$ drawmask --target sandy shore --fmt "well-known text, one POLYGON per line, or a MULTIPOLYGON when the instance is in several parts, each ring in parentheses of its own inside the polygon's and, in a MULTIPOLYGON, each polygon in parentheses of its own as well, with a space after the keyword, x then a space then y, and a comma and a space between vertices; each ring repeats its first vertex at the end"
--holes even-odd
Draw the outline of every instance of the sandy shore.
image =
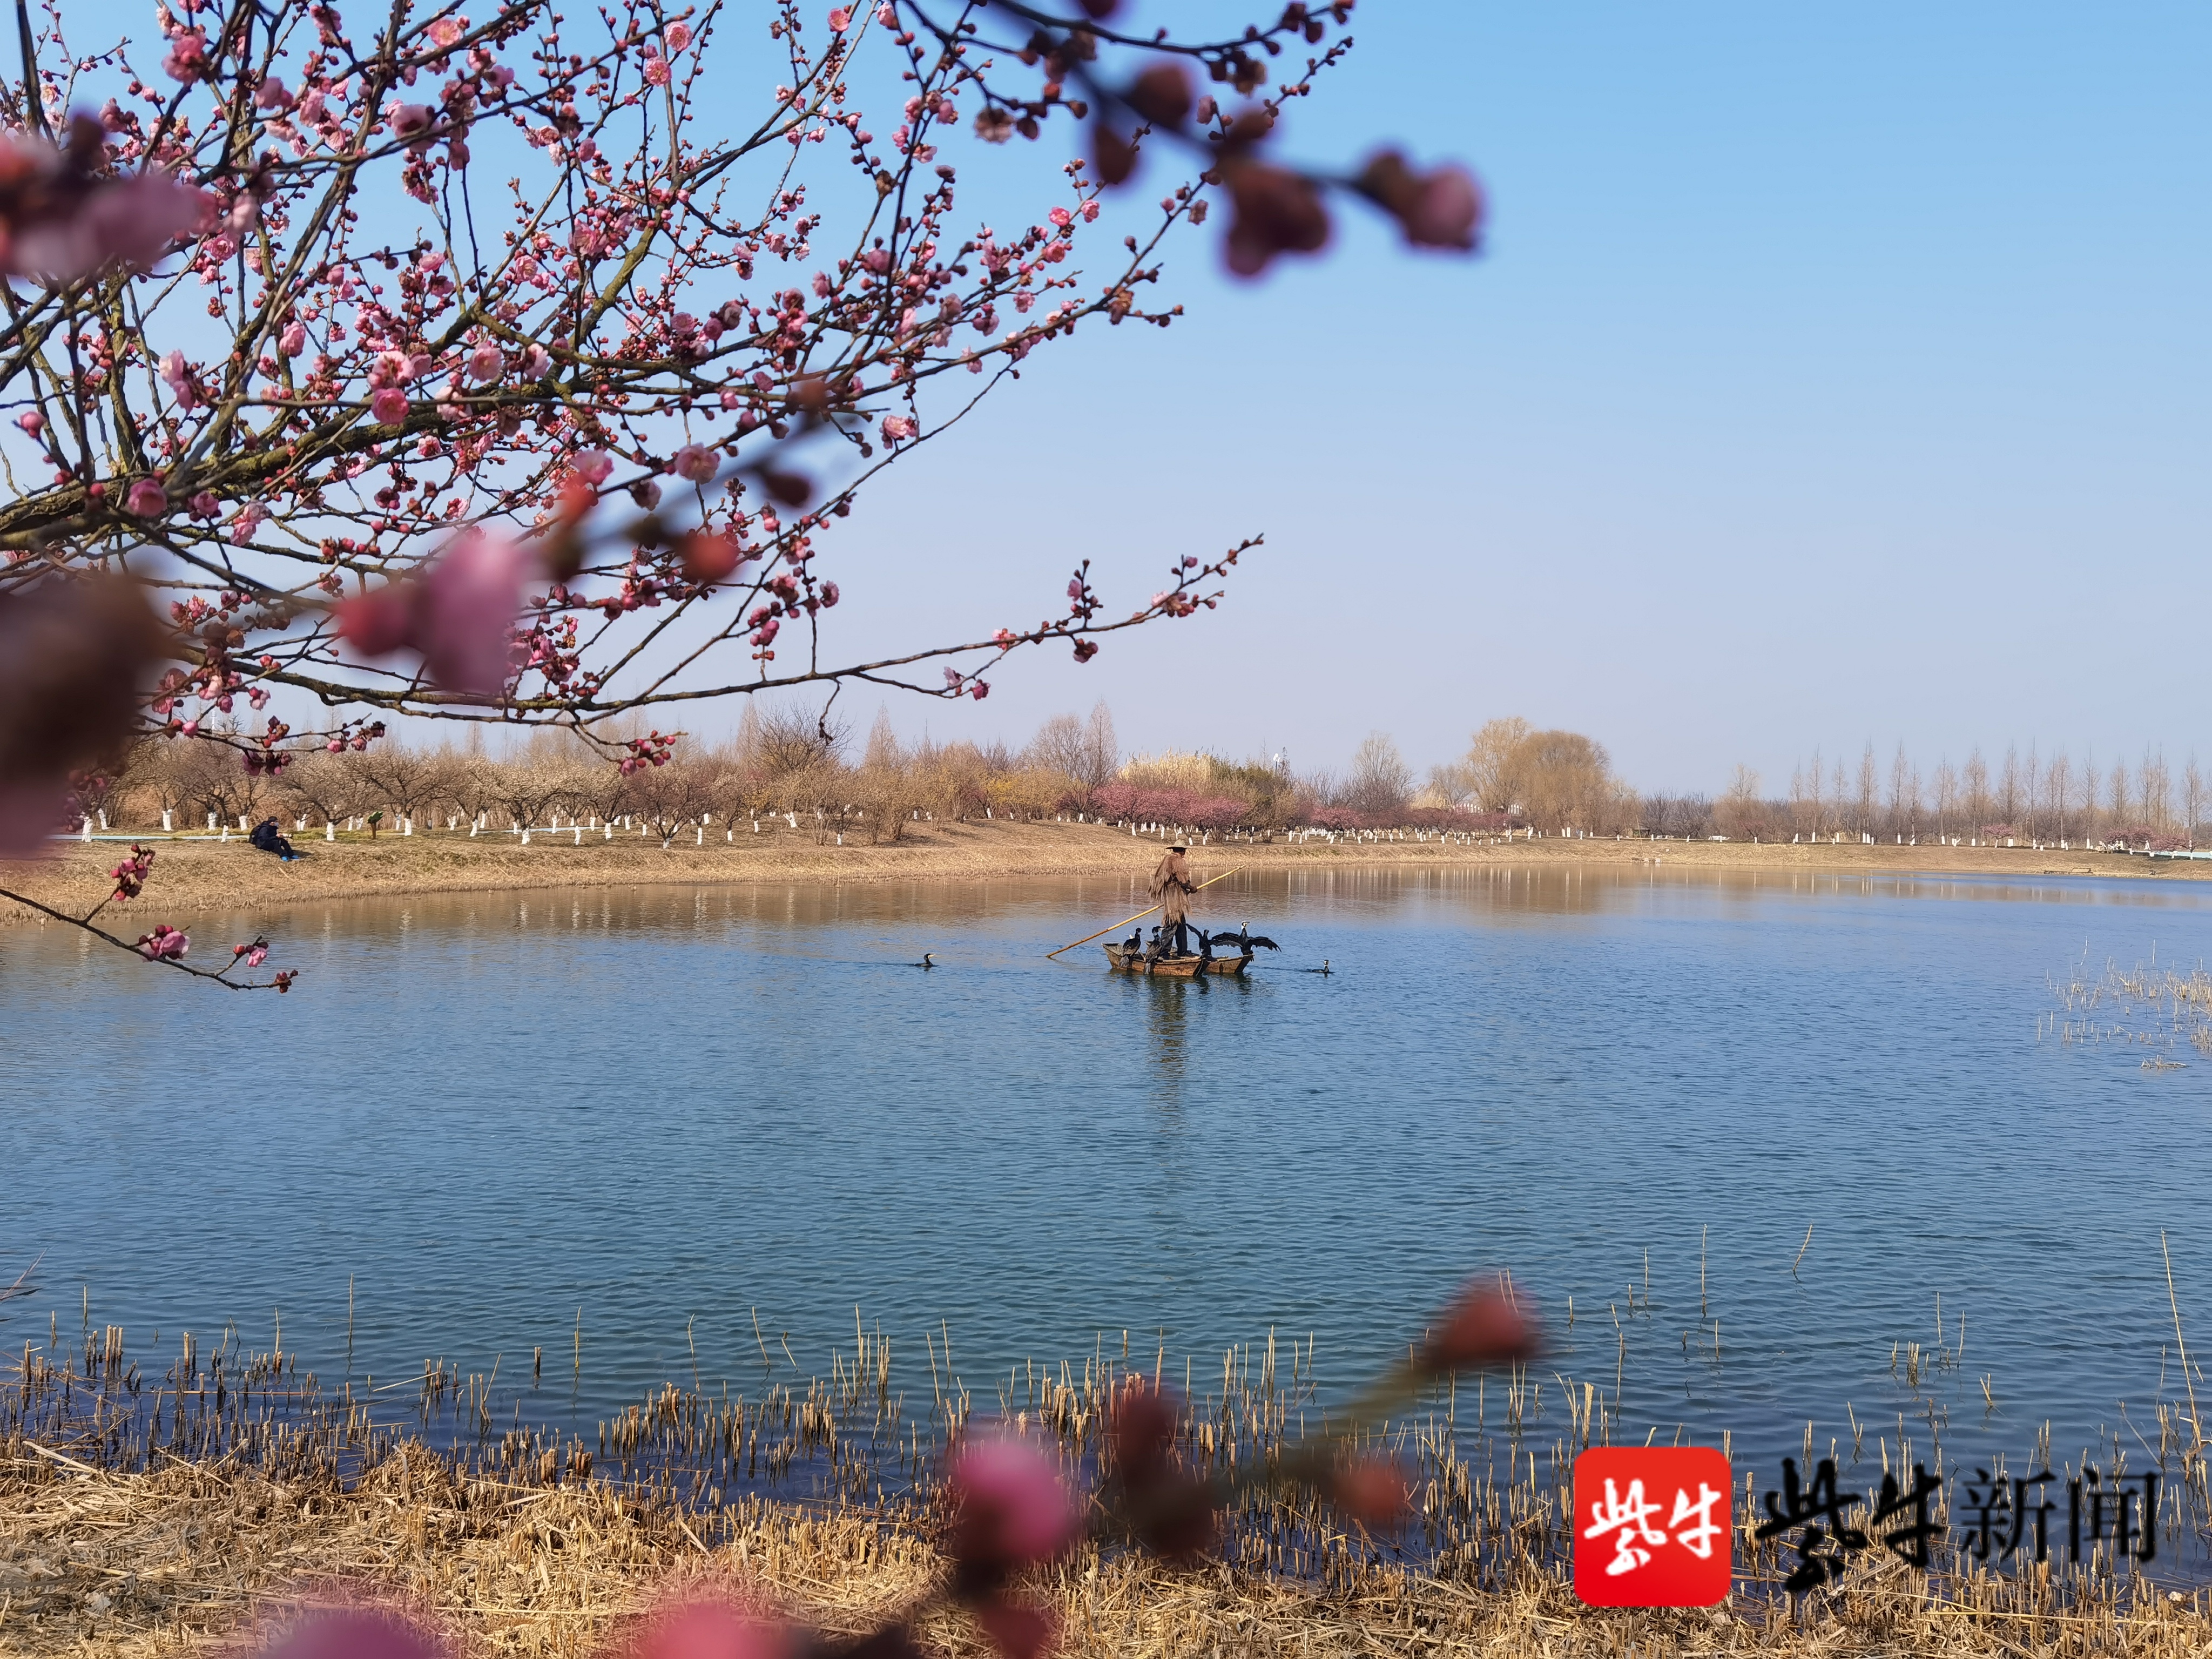
MULTIPOLYGON (((464 832, 300 838, 309 856, 289 866, 234 839, 151 839, 158 852, 151 884, 129 919, 368 896, 689 883, 721 884, 980 879, 1082 875, 1145 875, 1159 855, 1160 842, 1094 824, 927 824, 893 846, 817 842, 811 829, 740 831, 733 841, 684 842, 664 852, 654 839, 539 831, 526 848, 512 834, 471 838, 464 832)), ((1465 845, 1411 841, 1235 843, 1194 848, 1191 860, 1201 878, 1236 865, 1247 868, 1548 866, 1898 875, 2103 876, 2158 881, 2212 879, 2212 863, 2025 848, 1540 840, 1465 845)), ((80 915, 109 891, 107 872, 127 852, 126 842, 61 842, 47 859, 0 864, 0 886, 80 915)), ((35 920, 35 913, 0 900, 0 919, 35 920)))

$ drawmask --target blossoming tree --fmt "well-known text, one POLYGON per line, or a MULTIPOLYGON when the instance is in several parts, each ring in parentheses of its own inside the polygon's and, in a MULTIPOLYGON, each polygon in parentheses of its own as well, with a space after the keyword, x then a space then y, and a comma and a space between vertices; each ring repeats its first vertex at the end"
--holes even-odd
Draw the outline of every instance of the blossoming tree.
MULTIPOLYGON (((10 496, 0 512, 0 855, 32 850, 67 816, 72 791, 137 732, 228 744, 249 769, 277 769, 307 748, 366 747, 394 716, 566 725, 631 769, 666 759, 673 737, 603 738, 614 717, 773 688, 854 681, 980 699, 1006 653, 1058 641, 1085 661, 1106 635, 1211 607, 1243 551, 1181 551, 1159 592, 1110 607, 1086 567, 1058 576, 1041 617, 857 659, 840 654, 831 620, 842 601, 835 532, 871 479, 911 457, 1079 325, 1168 326, 1181 308, 1159 297, 1165 241, 1225 201, 1224 259, 1241 276, 1326 243, 1331 190, 1367 198, 1423 246, 1474 247, 1482 202, 1463 170, 1418 173, 1391 151, 1340 177, 1295 169, 1273 157, 1276 118, 1346 51, 1349 3, 1297 4, 1224 40, 1182 40, 1118 17, 1115 0, 1060 10, 1006 0, 884 0, 872 9, 612 3, 575 20, 544 0, 401 0, 356 11, 311 0, 156 0, 154 40, 89 45, 17 2, 25 68, 0 144, 0 387, 10 496), (961 216, 957 158, 966 145, 1052 140, 1081 155, 1036 173, 1034 210, 994 227, 961 216), (1154 204, 1115 201, 1146 151, 1164 151, 1182 172, 1154 204), (776 81, 740 113, 731 91, 766 64, 776 81)), ((131 947, 182 967, 186 946, 173 931, 131 947)), ((115 896, 135 893, 151 855, 135 849, 115 896)))

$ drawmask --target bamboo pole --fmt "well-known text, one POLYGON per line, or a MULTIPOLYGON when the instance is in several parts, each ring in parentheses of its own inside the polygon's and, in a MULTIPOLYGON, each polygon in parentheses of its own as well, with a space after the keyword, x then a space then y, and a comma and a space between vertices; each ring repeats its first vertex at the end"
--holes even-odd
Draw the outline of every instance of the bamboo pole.
MULTIPOLYGON (((1055 959, 1058 956, 1109 933, 1116 932, 1120 927, 1139 921, 1159 909, 1160 906, 1157 904, 1108 927, 1047 955, 1046 959, 1055 959)), ((1231 870, 1196 884, 1193 891, 1200 890, 1237 872, 1242 866, 1232 866, 1231 870)))

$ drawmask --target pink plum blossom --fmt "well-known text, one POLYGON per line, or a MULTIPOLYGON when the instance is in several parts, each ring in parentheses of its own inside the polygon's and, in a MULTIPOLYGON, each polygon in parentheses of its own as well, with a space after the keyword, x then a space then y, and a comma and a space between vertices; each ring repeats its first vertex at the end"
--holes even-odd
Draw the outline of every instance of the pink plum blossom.
POLYGON ((173 349, 162 360, 160 374, 184 410, 189 412, 198 404, 198 389, 181 349, 173 349))
POLYGON ((911 417, 894 415, 886 416, 882 422, 882 435, 887 444, 913 438, 918 430, 916 423, 911 417))
POLYGON ((137 943, 137 951, 147 961, 180 960, 189 952, 190 942, 189 935, 166 924, 156 924, 150 933, 142 936, 137 943))
POLYGON ((714 451, 696 444, 687 443, 678 449, 669 463, 668 472, 698 484, 711 483, 719 467, 714 451))
POLYGON ((845 8, 837 8, 831 9, 828 15, 828 26, 833 33, 842 33, 849 27, 851 20, 850 10, 845 8))
MULTIPOLYGON (((207 222, 213 199, 157 171, 114 179, 96 188, 73 215, 43 218, 15 226, 12 239, 0 237, 0 267, 59 281, 76 278, 116 261, 139 270, 151 266, 182 234, 197 230, 207 222)), ((40 166, 54 154, 0 139, 0 165, 40 166)))
POLYGON ((471 377, 479 381, 489 381, 497 379, 504 368, 504 355, 496 343, 486 342, 477 346, 471 353, 467 360, 467 371, 471 377))
POLYGON ((479 527, 470 528, 431 561, 418 580, 398 582, 349 599, 337 607, 338 635, 364 656, 380 656, 406 647, 420 652, 430 679, 447 690, 486 701, 498 696, 512 671, 514 626, 532 556, 517 543, 479 527))
POLYGON ((1079 1524, 1079 1514, 1051 1455, 1034 1443, 1010 1437, 988 1437, 967 1439, 952 1454, 947 1471, 949 1488, 958 1512, 953 1552, 965 1563, 1015 1567, 1052 1557, 1073 1540, 1079 1524))
POLYGON ((659 56, 648 53, 643 60, 641 70, 644 80, 649 84, 656 87, 667 85, 672 76, 667 62, 659 56))
POLYGON ((387 113, 394 136, 404 142, 417 142, 429 132, 436 119, 436 112, 428 105, 400 103, 393 105, 387 113))
POLYGON ((387 386, 374 392, 370 400, 371 415, 378 422, 386 425, 401 425, 407 420, 410 404, 406 393, 396 387, 387 386))
POLYGON ((45 416, 36 410, 25 411, 17 417, 15 422, 21 429, 35 440, 40 437, 46 424, 45 416))
POLYGON ((285 357, 296 357, 305 349, 307 343, 306 331, 303 325, 296 320, 289 324, 281 332, 278 343, 280 350, 285 357))
POLYGON ((780 1626, 750 1618, 727 1606, 712 1602, 693 1602, 649 1617, 643 1631, 630 1648, 629 1659, 791 1659, 795 1647, 789 1634, 780 1626))
POLYGON ((594 449, 579 452, 573 463, 574 472, 586 483, 594 486, 603 483, 611 474, 613 465, 612 458, 605 451, 594 449))
POLYGON ((163 60, 163 70, 173 80, 185 85, 191 85, 203 77, 210 67, 206 53, 207 41, 204 29, 194 28, 179 31, 169 37, 169 50, 163 60))
MULTIPOLYGON (((317 1613, 294 1625, 280 1640, 260 1651, 256 1659, 447 1659, 448 1647, 434 1635, 398 1614, 374 1607, 353 1607, 317 1613)), ((278 990, 289 989, 289 974, 276 975, 278 990)))
POLYGON ((1467 248, 1474 246, 1482 211, 1480 190, 1472 174, 1462 167, 1448 167, 1438 169, 1424 179, 1404 222, 1408 240, 1423 246, 1467 248))
POLYGON ((422 580, 414 608, 411 638, 434 681, 450 691, 489 700, 504 687, 511 668, 511 640, 531 556, 520 544, 493 532, 472 527, 431 562, 422 580))
POLYGON ((669 24, 663 33, 667 52, 672 55, 683 52, 691 42, 692 32, 688 23, 679 21, 669 24))
POLYGON ((166 512, 167 505, 166 491, 159 477, 143 477, 134 482, 126 494, 124 504, 125 511, 140 517, 157 517, 166 512))

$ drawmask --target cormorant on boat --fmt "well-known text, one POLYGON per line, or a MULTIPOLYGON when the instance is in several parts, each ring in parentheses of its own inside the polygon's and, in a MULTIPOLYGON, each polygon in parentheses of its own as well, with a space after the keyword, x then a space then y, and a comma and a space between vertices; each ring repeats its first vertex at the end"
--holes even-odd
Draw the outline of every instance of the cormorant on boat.
MULTIPOLYGON (((1248 955, 1256 949, 1262 948, 1278 951, 1280 948, 1276 942, 1263 936, 1249 935, 1249 924, 1243 924, 1234 939, 1242 953, 1248 955)), ((1232 936, 1217 934, 1217 939, 1226 940, 1232 936)))
POLYGON ((1133 931, 1127 940, 1123 943, 1121 948, 1124 952, 1133 956, 1141 953, 1144 946, 1143 928, 1139 926, 1133 931))
POLYGON ((254 827, 249 836, 250 843, 258 849, 276 854, 284 861, 292 861, 301 856, 289 841, 280 832, 276 818, 270 817, 254 827))

